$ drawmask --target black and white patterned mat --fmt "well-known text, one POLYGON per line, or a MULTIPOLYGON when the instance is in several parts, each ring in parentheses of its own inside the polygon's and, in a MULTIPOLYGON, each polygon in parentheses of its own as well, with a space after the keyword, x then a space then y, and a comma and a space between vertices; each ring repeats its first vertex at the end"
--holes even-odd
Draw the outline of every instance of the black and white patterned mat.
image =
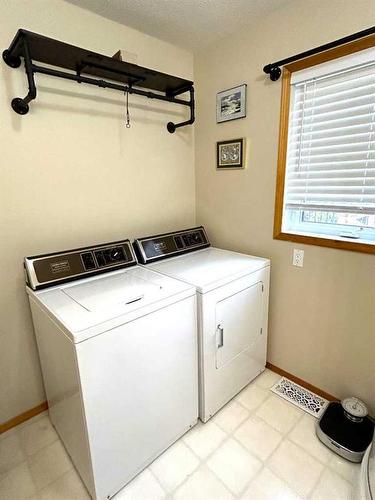
POLYGON ((271 391, 317 418, 319 418, 328 404, 328 401, 284 377, 282 377, 271 389, 271 391))

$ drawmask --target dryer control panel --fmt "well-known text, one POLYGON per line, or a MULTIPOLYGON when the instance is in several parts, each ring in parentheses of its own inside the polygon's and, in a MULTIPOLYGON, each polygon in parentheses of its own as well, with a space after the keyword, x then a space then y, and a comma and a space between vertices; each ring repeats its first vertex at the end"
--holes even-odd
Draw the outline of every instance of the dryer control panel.
POLYGON ((122 241, 55 253, 26 257, 24 262, 27 284, 34 290, 85 277, 130 266, 136 265, 137 263, 132 246, 129 240, 122 241))
POLYGON ((133 244, 139 262, 144 264, 165 258, 175 256, 211 246, 203 226, 195 228, 147 237, 136 239, 133 244))

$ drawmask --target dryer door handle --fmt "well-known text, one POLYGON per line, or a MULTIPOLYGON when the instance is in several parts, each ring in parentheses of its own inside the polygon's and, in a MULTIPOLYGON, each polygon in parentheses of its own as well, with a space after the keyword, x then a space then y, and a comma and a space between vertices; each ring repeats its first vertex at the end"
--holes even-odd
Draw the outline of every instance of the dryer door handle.
POLYGON ((224 329, 222 325, 220 324, 218 324, 217 327, 217 333, 218 341, 217 346, 218 348, 222 348, 224 345, 224 329))

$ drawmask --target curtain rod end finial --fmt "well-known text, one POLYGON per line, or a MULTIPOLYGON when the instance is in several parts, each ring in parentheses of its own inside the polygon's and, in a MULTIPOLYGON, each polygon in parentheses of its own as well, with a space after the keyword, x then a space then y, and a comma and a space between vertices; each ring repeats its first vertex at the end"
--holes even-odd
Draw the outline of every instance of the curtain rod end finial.
POLYGON ((281 68, 277 66, 271 68, 269 74, 270 74, 270 78, 272 81, 276 81, 280 78, 281 74, 281 68))

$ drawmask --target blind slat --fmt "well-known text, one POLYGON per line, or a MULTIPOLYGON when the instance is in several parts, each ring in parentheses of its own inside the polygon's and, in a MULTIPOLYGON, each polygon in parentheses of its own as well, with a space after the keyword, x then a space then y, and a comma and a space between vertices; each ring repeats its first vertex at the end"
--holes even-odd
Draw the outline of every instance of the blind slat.
POLYGON ((303 102, 309 103, 315 100, 319 103, 329 100, 335 99, 339 99, 343 96, 353 96, 356 94, 362 95, 370 93, 375 90, 375 77, 371 78, 371 82, 361 86, 355 85, 355 82, 351 82, 351 86, 347 89, 334 92, 328 94, 323 92, 319 93, 319 89, 313 90, 306 90, 306 92, 301 92, 297 94, 295 100, 296 106, 303 102))
MULTIPOLYGON (((370 151, 375 152, 375 140, 369 140, 365 140, 354 142, 344 142, 338 141, 333 144, 327 144, 322 143, 318 144, 314 143, 310 144, 306 141, 301 143, 292 144, 290 149, 291 153, 296 151, 308 154, 316 153, 320 151, 331 151, 335 149, 344 152, 343 150, 350 150, 350 152, 365 151, 370 151)), ((373 134, 375 139, 375 132, 374 134, 373 134)))
POLYGON ((288 178, 292 179, 297 178, 302 178, 309 175, 313 180, 315 176, 323 176, 337 178, 342 176, 346 177, 350 175, 357 178, 363 179, 363 175, 370 176, 375 176, 375 168, 365 168, 351 169, 336 169, 312 170, 304 170, 288 172, 288 178))
POLYGON ((365 104, 352 105, 352 103, 335 110, 323 110, 315 109, 304 110, 292 112, 292 121, 303 120, 307 126, 312 124, 316 121, 320 120, 323 118, 328 119, 334 117, 335 119, 340 118, 349 118, 353 116, 357 116, 359 114, 367 114, 373 110, 373 104, 374 103, 370 102, 365 104))
POLYGON ((367 127, 371 126, 371 119, 374 113, 367 113, 354 116, 345 117, 322 120, 319 122, 317 121, 313 123, 303 123, 302 127, 302 119, 296 120, 299 122, 294 124, 292 122, 290 123, 291 127, 290 130, 294 133, 302 133, 302 132, 307 134, 316 131, 316 132, 329 131, 330 129, 334 129, 338 127, 345 127, 349 126, 352 127, 356 125, 366 125, 367 127))
POLYGON ((346 147, 349 141, 357 141, 353 143, 357 143, 361 142, 367 143, 371 139, 371 135, 375 133, 370 130, 364 132, 344 134, 331 137, 327 136, 319 138, 304 137, 300 137, 300 135, 295 135, 290 138, 290 143, 291 147, 296 147, 296 145, 300 144, 302 148, 308 146, 315 147, 315 145, 328 145, 331 143, 336 146, 340 144, 346 147))
POLYGON ((315 99, 311 99, 309 103, 302 101, 296 105, 293 111, 293 116, 296 116, 304 112, 304 114, 312 113, 316 114, 333 110, 335 110, 331 108, 335 108, 338 110, 343 109, 341 110, 349 109, 354 107, 363 106, 370 104, 371 105, 374 98, 375 92, 370 93, 372 94, 365 94, 353 97, 348 95, 345 99, 339 100, 334 100, 327 102, 323 102, 318 104, 315 99))

